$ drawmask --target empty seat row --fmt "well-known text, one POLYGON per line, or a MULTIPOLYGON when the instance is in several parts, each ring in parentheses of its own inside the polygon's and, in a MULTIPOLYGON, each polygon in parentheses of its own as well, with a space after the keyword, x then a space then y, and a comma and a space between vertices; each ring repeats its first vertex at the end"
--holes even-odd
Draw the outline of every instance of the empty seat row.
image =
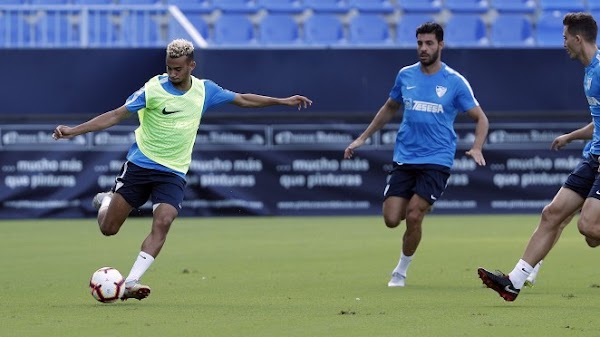
MULTIPOLYGON (((200 12, 184 12, 188 20, 208 42, 209 46, 242 46, 251 47, 257 45, 288 46, 351 46, 358 45, 415 47, 415 27, 427 21, 434 21, 435 17, 427 13, 408 13, 394 19, 373 13, 355 15, 351 17, 328 13, 317 13, 301 18, 297 16, 283 13, 271 14, 258 18, 240 13, 222 15, 212 19, 200 12)), ((148 10, 129 10, 120 11, 93 9, 78 12, 78 10, 12 10, 0 11, 0 47, 161 47, 170 39, 180 37, 191 38, 183 25, 164 9, 148 10)), ((464 13, 452 14, 444 23, 446 44, 451 47, 562 47, 562 18, 565 12, 547 11, 541 13, 539 17, 516 13, 498 14, 492 22, 486 22, 481 15, 464 13)))
MULTIPOLYGON (((391 24, 380 15, 370 14, 362 14, 354 17, 346 24, 335 15, 329 14, 314 14, 301 23, 296 22, 293 16, 276 14, 266 16, 255 26, 246 16, 239 14, 222 16, 210 26, 199 17, 193 21, 200 31, 215 46, 264 44, 273 45, 287 45, 354 46, 358 45, 416 47, 415 31, 417 27, 426 21, 435 21, 432 16, 424 13, 404 14, 398 21, 391 24)), ((489 28, 479 15, 455 14, 444 24, 446 44, 451 47, 485 47, 489 46, 506 47, 531 47, 537 45, 536 35, 530 18, 522 14, 509 13, 498 16, 489 28)), ((556 40, 562 41, 562 31, 558 34, 541 34, 540 36, 551 38, 551 42, 540 41, 540 45, 549 46, 556 40)), ((556 22, 556 17, 548 17, 556 22)))
POLYGON ((459 13, 484 13, 493 9, 504 12, 510 12, 533 13, 536 9, 545 10, 575 11, 594 10, 600 9, 600 0, 4 0, 0 3, 4 5, 11 4, 54 5, 68 4, 97 5, 117 4, 132 5, 154 4, 177 5, 187 9, 196 9, 206 11, 216 9, 247 13, 261 9, 265 9, 275 12, 297 12, 307 9, 311 9, 319 11, 340 12, 356 9, 361 12, 368 12, 389 13, 395 10, 410 12, 421 12, 438 13, 444 9, 459 13))

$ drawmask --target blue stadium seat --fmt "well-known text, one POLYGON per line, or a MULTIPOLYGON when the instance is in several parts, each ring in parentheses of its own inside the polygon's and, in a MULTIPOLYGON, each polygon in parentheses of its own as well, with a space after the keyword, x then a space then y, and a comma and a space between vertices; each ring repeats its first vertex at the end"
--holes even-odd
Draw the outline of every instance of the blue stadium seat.
POLYGON ((450 17, 445 26, 445 45, 452 47, 480 47, 489 45, 489 40, 487 37, 487 29, 485 24, 479 15, 480 14, 466 14, 455 14, 450 17))
POLYGON ((349 8, 347 4, 344 0, 304 0, 305 7, 309 8, 316 12, 320 12, 325 13, 323 12, 336 13, 343 13, 348 12, 349 8))
POLYGON ((396 43, 401 46, 406 47, 411 47, 416 48, 416 28, 422 24, 426 22, 434 21, 432 16, 428 14, 424 13, 409 13, 402 16, 397 23, 396 28, 396 43))
POLYGON ((453 13, 479 13, 479 14, 487 12, 490 8, 487 0, 445 0, 445 7, 453 13))
POLYGON ((565 12, 555 11, 548 11, 541 13, 537 21, 537 26, 536 35, 537 45, 541 47, 561 47, 564 45, 563 30, 563 25, 562 23, 565 12))
POLYGON ((397 0, 398 2, 397 6, 406 13, 439 13, 443 9, 441 0, 397 0))
POLYGON ((121 30, 122 35, 120 40, 125 46, 132 47, 153 47, 164 46, 165 42, 161 40, 160 29, 159 24, 154 17, 157 13, 144 11, 133 11, 122 16, 121 30))
POLYGON ((218 45, 235 45, 251 45, 256 43, 256 39, 252 22, 243 14, 226 14, 220 16, 214 23, 214 34, 213 41, 218 45))
POLYGON ((248 0, 213 0, 213 5, 214 3, 215 8, 219 9, 224 12, 231 13, 252 13, 257 11, 257 8, 253 2, 248 0))
POLYGON ((123 5, 149 5, 161 3, 161 0, 117 0, 117 3, 123 5))
POLYGON ((114 0, 73 0, 74 5, 75 4, 82 5, 102 5, 113 4, 115 3, 114 0))
POLYGON ((388 23, 380 15, 372 14, 362 14, 353 17, 349 23, 349 41, 351 45, 368 45, 372 46, 381 45, 387 45, 391 44, 390 32, 388 23))
POLYGON ((35 25, 35 45, 38 47, 72 47, 80 44, 79 36, 70 18, 71 12, 48 10, 43 12, 43 15, 36 20, 35 25))
POLYGON ((299 0, 257 0, 256 5, 260 8, 264 9, 271 13, 299 13, 303 12, 305 8, 299 0))
MULTIPOLYGON (((209 30, 208 25, 204 19, 202 13, 194 12, 189 13, 184 11, 186 17, 198 32, 204 39, 208 41, 210 39, 209 34, 209 30)), ((181 24, 174 18, 170 16, 168 24, 168 41, 179 38, 183 38, 189 40, 193 40, 189 34, 181 24)))
POLYGON ((60 5, 69 4, 70 2, 70 0, 30 0, 30 3, 34 5, 38 4, 41 5, 60 5))
POLYGON ((304 29, 305 41, 308 45, 327 46, 332 46, 344 44, 346 42, 344 34, 344 28, 340 19, 335 14, 324 13, 320 14, 314 14, 304 21, 304 29))
POLYGON ((288 14, 272 14, 264 17, 260 22, 258 26, 259 32, 259 40, 262 44, 271 45, 293 45, 299 43, 299 28, 293 16, 288 14))
POLYGON ((103 11, 89 10, 88 15, 87 29, 88 45, 91 47, 112 47, 117 45, 117 26, 112 17, 112 13, 108 11, 103 11))
POLYGON ((539 0, 539 6, 542 11, 550 11, 554 10, 561 11, 572 12, 585 11, 586 7, 583 0, 539 0))
POLYGON ((533 32, 532 24, 528 17, 524 14, 500 14, 496 19, 492 25, 490 34, 491 38, 491 42, 493 46, 502 47, 530 47, 535 45, 535 40, 533 36, 533 32))
POLYGON ((5 5, 16 5, 27 4, 28 2, 28 0, 3 0, 0 4, 5 5))
POLYGON ((174 5, 178 7, 182 11, 189 12, 206 13, 210 13, 214 10, 214 6, 207 0, 166 0, 166 5, 174 5))
POLYGON ((388 14, 394 12, 394 8, 392 4, 389 0, 348 0, 348 4, 350 8, 353 8, 357 10, 361 13, 373 13, 388 14))
MULTIPOLYGON (((600 0, 587 0, 588 6, 589 11, 592 12, 600 10, 600 0)), ((595 20, 600 20, 597 16, 595 16, 593 17, 597 19, 595 20)))
POLYGON ((523 13, 532 14, 535 12, 537 4, 535 0, 494 0, 491 6, 501 13, 523 13))

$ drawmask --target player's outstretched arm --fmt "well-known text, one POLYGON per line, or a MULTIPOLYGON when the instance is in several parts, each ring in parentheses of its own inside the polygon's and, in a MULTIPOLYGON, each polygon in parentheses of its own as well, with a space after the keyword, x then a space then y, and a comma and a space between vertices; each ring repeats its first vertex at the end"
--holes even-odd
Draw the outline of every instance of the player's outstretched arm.
POLYGON ((483 111, 480 106, 476 106, 476 107, 467 111, 467 114, 476 122, 475 135, 475 139, 473 144, 470 150, 465 153, 469 156, 480 166, 485 166, 486 164, 484 157, 482 153, 482 149, 488 134, 489 126, 489 122, 487 117, 483 111))
POLYGON ((63 125, 57 126, 54 131, 52 137, 56 140, 64 138, 68 139, 89 132, 99 131, 110 127, 118 123, 131 115, 131 114, 124 105, 118 108, 104 113, 88 121, 74 127, 70 127, 63 125))
POLYGON ((384 105, 381 107, 375 116, 372 121, 362 134, 356 139, 345 149, 344 154, 344 159, 348 159, 352 158, 355 149, 363 145, 370 136, 374 133, 379 130, 391 120, 395 115, 400 108, 401 104, 397 102, 390 98, 388 98, 384 105))
POLYGON ((276 105, 297 106, 298 110, 304 108, 308 108, 308 106, 312 105, 312 101, 305 97, 300 95, 296 95, 285 98, 277 98, 268 96, 264 96, 255 94, 236 94, 236 95, 232 103, 238 106, 245 108, 258 108, 276 105))
POLYGON ((573 131, 569 133, 559 136, 552 141, 551 148, 553 150, 559 150, 569 143, 574 140, 579 140, 577 139, 584 140, 591 139, 593 134, 594 125, 593 122, 579 129, 573 131))

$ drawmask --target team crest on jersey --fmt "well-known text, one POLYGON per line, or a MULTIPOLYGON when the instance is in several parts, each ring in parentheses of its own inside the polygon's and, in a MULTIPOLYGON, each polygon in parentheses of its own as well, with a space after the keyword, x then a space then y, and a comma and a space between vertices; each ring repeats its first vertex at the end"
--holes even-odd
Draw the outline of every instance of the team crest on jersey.
POLYGON ((441 98, 447 91, 447 88, 443 86, 436 86, 436 92, 437 96, 441 98))
POLYGON ((592 82, 592 77, 590 76, 591 77, 586 77, 585 84, 585 88, 586 90, 590 90, 592 82))

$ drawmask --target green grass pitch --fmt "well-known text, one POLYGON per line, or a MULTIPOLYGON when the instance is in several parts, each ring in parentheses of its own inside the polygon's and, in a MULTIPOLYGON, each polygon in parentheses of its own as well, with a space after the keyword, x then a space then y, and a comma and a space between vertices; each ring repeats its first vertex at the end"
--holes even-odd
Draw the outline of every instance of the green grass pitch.
POLYGON ((535 287, 523 290, 516 302, 508 303, 482 285, 475 272, 478 266, 511 271, 538 221, 538 216, 449 216, 429 215, 424 225, 424 236, 409 272, 406 288, 387 288, 388 276, 398 260, 402 229, 386 229, 380 217, 284 217, 180 218, 175 222, 163 251, 142 280, 153 288, 151 296, 143 301, 132 300, 110 304, 97 303, 89 294, 88 281, 93 271, 102 266, 113 266, 126 275, 150 226, 149 218, 130 218, 117 236, 107 238, 100 234, 94 219, 60 220, 0 221, 0 336, 245 336, 345 336, 598 336, 600 329, 600 251, 587 248, 573 221, 546 260, 535 287))

